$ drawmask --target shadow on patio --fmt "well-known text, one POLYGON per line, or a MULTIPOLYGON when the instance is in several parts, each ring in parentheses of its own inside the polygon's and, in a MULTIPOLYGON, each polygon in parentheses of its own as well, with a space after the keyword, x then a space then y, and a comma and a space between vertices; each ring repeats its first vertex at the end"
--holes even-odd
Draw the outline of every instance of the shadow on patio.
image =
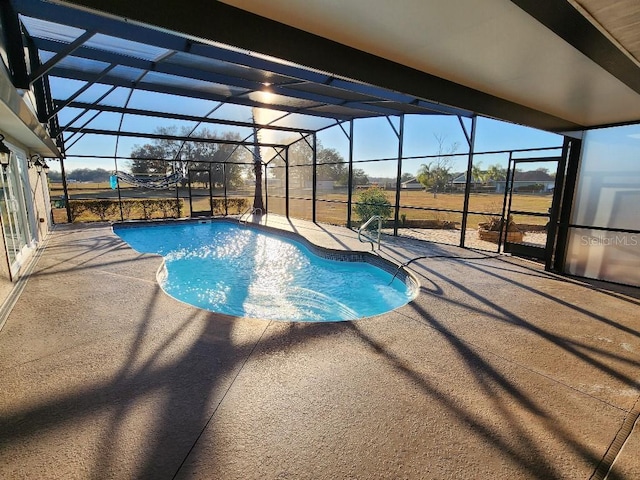
MULTIPOLYGON (((234 318, 198 310, 167 297, 154 281, 159 258, 133 252, 105 227, 56 231, 0 336, 0 365, 3 381, 0 399, 0 475, 15 478, 358 478, 590 478, 626 420, 634 414, 640 394, 637 353, 640 349, 638 320, 628 312, 633 300, 606 295, 570 281, 494 259, 475 260, 425 259, 411 265, 423 284, 417 301, 388 314, 355 322, 319 324, 295 324, 234 318)), ((640 467, 633 455, 622 456, 610 478, 626 478, 640 467)), ((409 255, 401 246, 396 254, 409 255)))

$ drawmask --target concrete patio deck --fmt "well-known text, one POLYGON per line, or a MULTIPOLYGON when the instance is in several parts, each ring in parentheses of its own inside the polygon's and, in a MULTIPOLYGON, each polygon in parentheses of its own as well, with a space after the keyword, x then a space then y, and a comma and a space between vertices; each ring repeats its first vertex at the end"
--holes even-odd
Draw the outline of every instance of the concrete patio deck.
MULTIPOLYGON (((574 280, 542 272, 537 265, 508 257, 496 258, 456 247, 385 237, 381 255, 401 262, 417 256, 458 256, 464 258, 427 258, 410 264, 422 285, 416 301, 387 314, 350 323, 299 324, 230 317, 202 311, 165 296, 155 280, 160 258, 134 252, 104 224, 59 226, 48 238, 47 245, 0 333, 0 478, 175 479, 602 479, 615 458, 609 479, 640 479, 640 427, 634 426, 640 407, 640 294, 638 289, 574 280)), ((298 232, 314 242, 333 248, 367 249, 350 230, 269 216, 268 223, 298 232)))

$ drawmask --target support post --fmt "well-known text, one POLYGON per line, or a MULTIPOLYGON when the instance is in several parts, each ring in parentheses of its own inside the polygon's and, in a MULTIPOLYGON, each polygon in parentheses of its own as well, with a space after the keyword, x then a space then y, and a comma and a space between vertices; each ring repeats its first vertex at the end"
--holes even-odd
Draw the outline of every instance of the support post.
MULTIPOLYGON (((181 214, 180 203, 180 196, 179 192, 180 186, 180 182, 179 180, 176 184, 176 200, 177 218, 180 218, 181 214)), ((176 161, 172 162, 172 170, 174 174, 177 172, 176 165, 176 161)))
POLYGON ((511 172, 513 160, 513 152, 509 152, 508 164, 505 179, 505 186, 502 209, 501 216, 502 221, 500 226, 500 230, 499 234, 498 241, 497 253, 500 253, 503 244, 503 240, 505 236, 503 233, 503 229, 505 225, 508 225, 507 212, 507 196, 510 195, 510 191, 512 187, 512 174, 511 172))
POLYGON ((549 220, 547 224, 547 238, 545 246, 545 271, 551 271, 552 269, 555 252, 558 224, 558 214, 560 210, 560 203, 562 199, 562 195, 568 156, 570 149, 569 139, 565 137, 563 143, 562 152, 561 157, 556 168, 556 173, 553 193, 552 204, 549 210, 549 220))
POLYGON ((313 167, 312 176, 312 220, 315 224, 317 220, 317 211, 316 207, 317 193, 317 137, 315 132, 312 137, 312 163, 313 167))
POLYGON ((118 197, 118 203, 121 217, 121 221, 124 221, 122 202, 120 185, 119 183, 119 179, 117 176, 118 171, 117 158, 114 157, 114 161, 116 177, 116 182, 118 197))
POLYGON ((553 270, 562 274, 565 270, 566 253, 574 194, 578 177, 578 172, 580 161, 580 155, 582 148, 582 140, 576 139, 569 139, 567 165, 564 185, 562 189, 562 198, 560 210, 557 237, 554 254, 553 270))
POLYGON ((289 147, 287 146, 285 150, 285 214, 287 219, 289 219, 290 212, 289 210, 290 206, 289 197, 289 191, 290 187, 289 182, 289 147))
POLYGON ((396 186, 395 205, 394 222, 393 235, 398 236, 398 229, 400 205, 400 192, 401 186, 402 164, 403 149, 404 127, 404 115, 400 115, 400 121, 398 135, 398 152, 397 173, 396 186))
POLYGON ((465 191, 461 228, 460 247, 465 247, 465 240, 467 220, 469 205, 471 181, 472 177, 472 172, 475 141, 477 117, 474 113, 472 117, 471 136, 469 144, 468 166, 467 167, 465 191))
POLYGON ((213 189, 212 168, 212 163, 209 163, 208 175, 209 183, 209 212, 211 217, 215 216, 214 215, 213 189))
POLYGON ((225 216, 228 216, 228 208, 227 187, 227 177, 226 162, 222 164, 222 170, 224 194, 225 216))
POLYGON ((265 213, 268 212, 268 180, 267 176, 268 172, 268 165, 264 163, 264 189, 265 213))
POLYGON ((68 223, 72 223, 73 221, 71 213, 70 204, 70 200, 67 183, 66 174, 64 165, 64 161, 62 157, 60 157, 61 173, 65 202, 65 206, 67 215, 67 219, 68 223))
POLYGON ((353 179, 353 143, 354 125, 354 121, 352 118, 350 121, 349 138, 349 152, 348 175, 347 216, 347 228, 351 228, 352 224, 351 222, 352 210, 352 201, 353 179))

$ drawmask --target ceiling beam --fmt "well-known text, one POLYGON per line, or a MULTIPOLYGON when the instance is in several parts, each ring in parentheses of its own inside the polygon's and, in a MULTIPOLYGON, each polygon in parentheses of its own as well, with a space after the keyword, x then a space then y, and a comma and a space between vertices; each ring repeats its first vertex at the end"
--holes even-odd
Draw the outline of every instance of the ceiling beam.
POLYGON ((31 75, 30 83, 32 84, 48 72, 61 60, 72 53, 81 46, 88 40, 95 35, 95 32, 86 31, 72 42, 68 44, 63 48, 56 52, 56 55, 40 66, 36 72, 31 75))
POLYGON ((73 108, 78 108, 86 110, 93 110, 127 114, 132 115, 172 119, 177 120, 199 122, 210 124, 251 128, 255 127, 261 129, 297 133, 301 132, 306 133, 313 133, 315 130, 300 128, 258 124, 254 124, 250 122, 235 121, 222 119, 206 118, 197 116, 173 113, 148 110, 136 109, 128 107, 120 107, 108 105, 92 104, 81 102, 72 102, 67 106, 73 108))
MULTIPOLYGON (((211 138, 202 138, 177 135, 173 135, 149 133, 140 132, 122 131, 99 129, 92 129, 69 127, 66 131, 72 133, 80 132, 86 135, 101 135, 151 139, 166 140, 164 139, 172 140, 199 143, 204 143, 253 146, 255 142, 251 141, 211 138)), ((287 145, 276 143, 270 143, 260 142, 260 146, 267 147, 272 147, 285 148, 287 145)))
MULTIPOLYGON (((142 81, 134 85, 136 89, 146 91, 214 101, 228 101, 230 97, 203 91, 197 91, 193 89, 178 87, 167 85, 162 85, 142 81)), ((305 110, 298 107, 292 107, 280 105, 276 105, 252 101, 247 98, 234 97, 233 103, 250 107, 262 108, 292 113, 296 113, 323 118, 327 118, 326 114, 318 113, 311 110, 305 110)), ((78 71, 59 67, 54 67, 50 73, 51 76, 62 78, 86 81, 92 81, 94 77, 91 73, 78 71)), ((114 75, 104 76, 99 83, 107 85, 129 88, 133 87, 133 81, 129 79, 114 75)), ((355 117, 376 116, 370 112, 359 112, 354 110, 354 115, 331 115, 331 118, 336 118, 346 120, 355 117)), ((322 103, 317 106, 323 106, 322 103)))
POLYGON ((97 75, 89 74, 89 76, 84 78, 84 80, 87 83, 78 90, 67 99, 59 103, 56 109, 50 115, 48 119, 49 120, 57 115, 64 107, 70 103, 96 83, 98 83, 108 75, 108 73, 116 67, 116 64, 110 64, 105 68, 97 75))
POLYGON ((20 40, 22 36, 18 14, 11 3, 7 1, 0 1, 0 40, 2 41, 3 61, 8 61, 7 67, 14 86, 17 88, 27 89, 30 87, 29 78, 25 57, 24 46, 20 40))

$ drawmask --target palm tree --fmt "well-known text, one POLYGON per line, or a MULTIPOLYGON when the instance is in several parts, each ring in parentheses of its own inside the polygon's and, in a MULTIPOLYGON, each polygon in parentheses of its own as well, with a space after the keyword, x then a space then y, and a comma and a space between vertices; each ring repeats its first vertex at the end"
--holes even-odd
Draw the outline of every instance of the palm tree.
POLYGON ((476 162, 472 167, 472 182, 475 183, 485 183, 486 172, 484 172, 481 168, 481 162, 476 162))
POLYGON ((490 165, 487 171, 487 180, 502 181, 506 179, 506 169, 502 168, 499 164, 493 164, 495 165, 490 165))
POLYGON ((421 165, 416 175, 416 178, 420 183, 424 185, 426 190, 432 190, 434 198, 436 198, 439 191, 443 191, 450 178, 450 167, 441 165, 436 162, 433 162, 421 165))

